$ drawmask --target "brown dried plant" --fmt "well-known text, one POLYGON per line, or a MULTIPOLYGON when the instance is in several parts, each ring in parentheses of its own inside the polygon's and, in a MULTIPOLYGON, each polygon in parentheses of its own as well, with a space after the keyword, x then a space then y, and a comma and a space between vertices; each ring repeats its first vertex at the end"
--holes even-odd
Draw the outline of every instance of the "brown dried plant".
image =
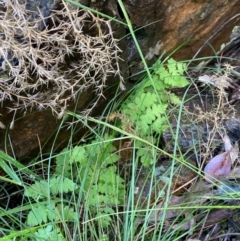
POLYGON ((0 72, 0 104, 8 100, 14 104, 11 110, 14 111, 36 108, 40 110, 50 108, 60 119, 67 107, 69 100, 75 100, 77 95, 82 92, 91 87, 96 91, 97 100, 102 96, 106 81, 109 75, 118 75, 121 85, 123 82, 119 68, 119 54, 120 50, 117 45, 117 41, 114 39, 110 21, 102 19, 85 10, 81 10, 66 3, 62 2, 62 9, 53 11, 48 18, 44 18, 40 13, 38 18, 33 16, 31 11, 27 10, 25 4, 21 4, 20 1, 0 1, 0 57, 1 61, 0 72), (44 28, 40 28, 41 24, 45 24, 44 28), (87 29, 89 34, 85 33, 87 29))

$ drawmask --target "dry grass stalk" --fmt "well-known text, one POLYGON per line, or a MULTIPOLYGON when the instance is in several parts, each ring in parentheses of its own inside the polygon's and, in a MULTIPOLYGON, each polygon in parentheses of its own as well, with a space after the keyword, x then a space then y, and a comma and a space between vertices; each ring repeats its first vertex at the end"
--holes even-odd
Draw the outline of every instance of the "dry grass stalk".
POLYGON ((119 59, 118 55, 120 51, 114 38, 110 22, 106 20, 98 18, 89 12, 75 8, 66 3, 62 2, 62 9, 52 12, 48 19, 42 17, 36 18, 30 18, 31 12, 25 9, 25 5, 17 1, 1 1, 0 6, 0 27, 1 31, 0 40, 0 56, 1 60, 0 73, 0 103, 9 100, 15 105, 10 109, 13 111, 36 108, 40 110, 50 108, 54 114, 61 118, 67 107, 69 100, 75 100, 77 95, 91 87, 95 90, 98 100, 102 95, 108 76, 113 75, 117 75, 121 83, 123 82, 118 65, 119 59), (39 25, 47 21, 49 24, 43 29, 39 30, 39 25), (91 35, 85 33, 86 28, 90 32, 91 30, 91 35))

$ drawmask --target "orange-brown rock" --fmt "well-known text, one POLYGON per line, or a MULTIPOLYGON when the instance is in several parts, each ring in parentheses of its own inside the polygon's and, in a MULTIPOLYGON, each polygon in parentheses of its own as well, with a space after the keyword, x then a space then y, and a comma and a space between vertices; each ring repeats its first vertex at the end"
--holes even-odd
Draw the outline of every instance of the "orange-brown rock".
POLYGON ((140 27, 145 26, 146 36, 151 36, 149 39, 148 48, 153 48, 161 45, 161 48, 156 52, 161 53, 164 49, 168 54, 183 44, 186 45, 182 47, 174 54, 177 59, 191 59, 199 50, 206 41, 205 47, 201 51, 201 55, 203 56, 215 55, 214 51, 218 50, 222 44, 228 42, 232 30, 235 25, 239 25, 240 19, 239 8, 240 10, 240 3, 236 0, 221 0, 217 1, 209 0, 204 0, 200 1, 196 0, 181 0, 175 1, 171 0, 159 1, 152 0, 148 1, 142 0, 125 0, 124 3, 133 25, 140 27))

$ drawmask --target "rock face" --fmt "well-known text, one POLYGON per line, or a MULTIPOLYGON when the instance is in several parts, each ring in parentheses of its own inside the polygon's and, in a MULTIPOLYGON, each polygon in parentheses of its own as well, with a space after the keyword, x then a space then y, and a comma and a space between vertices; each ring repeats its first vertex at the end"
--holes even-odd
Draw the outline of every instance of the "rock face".
POLYGON ((161 48, 155 53, 160 53, 164 50, 169 53, 185 42, 186 45, 179 49, 175 55, 179 59, 187 59, 192 58, 205 42, 205 41, 209 40, 205 47, 201 52, 202 55, 209 55, 214 54, 213 50, 210 45, 216 50, 220 49, 221 44, 228 41, 232 28, 239 23, 239 2, 222 0, 217 1, 205 0, 187 0, 171 1, 173 0, 159 1, 151 0, 147 2, 143 0, 136 1, 132 0, 125 0, 124 3, 131 20, 133 24, 139 28, 145 26, 145 35, 148 40, 148 48, 153 48, 160 44, 161 48), (238 14, 235 18, 234 16, 238 14))
MULTIPOLYGON (((5 48, 5 52, 0 51, 1 59, 0 82, 1 86, 0 99, 2 104, 1 109, 0 124, 4 125, 7 129, 0 129, 0 149, 6 151, 10 154, 20 158, 37 153, 43 144, 47 152, 52 148, 52 137, 62 121, 52 114, 54 106, 46 106, 32 105, 23 100, 31 93, 34 97, 40 90, 43 103, 47 98, 42 96, 48 91, 56 92, 56 80, 61 77, 62 83, 72 83, 79 80, 78 70, 83 64, 86 56, 79 52, 75 52, 73 48, 65 49, 64 53, 53 51, 61 63, 57 64, 47 61, 54 45, 64 46, 65 42, 70 42, 72 37, 71 30, 62 43, 51 43, 50 38, 41 43, 42 33, 49 33, 49 36, 66 33, 63 27, 58 26, 68 19, 64 12, 60 15, 55 12, 60 11, 66 7, 67 2, 55 1, 28 1, 20 0, 19 7, 23 10, 31 10, 31 14, 25 16, 27 21, 32 22, 31 28, 35 27, 39 37, 29 44, 30 40, 19 29, 14 27, 14 22, 11 14, 5 14, 7 9, 17 7, 9 0, 10 7, 1 3, 0 10, 4 18, 0 18, 0 24, 4 30, 1 39, 10 44, 5 48), (20 66, 19 75, 25 72, 24 86, 30 83, 32 89, 26 91, 18 90, 21 83, 16 78, 16 69, 20 66), (40 46, 39 58, 33 63, 25 68, 30 56, 40 46), (49 81, 47 73, 51 73, 57 69, 61 69, 62 74, 49 81), (28 109, 9 113, 9 109, 16 107, 17 102, 17 107, 25 105, 28 109), (7 39, 6 34, 11 27, 15 31, 13 40, 7 39), (13 43, 17 43, 22 52, 15 52, 11 47, 13 43), (5 82, 13 87, 7 93, 3 91, 5 82), (34 89, 34 84, 41 79, 45 83, 43 88, 38 85, 34 89), (36 66, 40 66, 48 72, 36 72, 36 66), (36 20, 40 15, 44 16, 45 20, 36 20), (19 99, 18 94, 24 95, 19 99), (54 27, 54 31, 48 32, 54 27), (83 62, 78 62, 80 58, 83 62), (44 145, 48 139, 48 144, 44 145)), ((162 1, 152 0, 148 1, 142 0, 125 0, 123 2, 136 31, 136 35, 145 57, 149 64, 153 63, 160 54, 165 50, 167 55, 181 44, 186 44, 173 55, 178 59, 190 59, 201 49, 200 55, 213 55, 213 49, 218 50, 221 44, 228 41, 232 29, 239 21, 239 17, 235 17, 238 11, 238 0, 228 1, 224 0, 214 1, 209 0, 203 1, 180 0, 176 1, 170 0, 162 1), (203 49, 200 48, 209 40, 203 49), (235 18, 229 21, 231 17, 235 18)), ((114 33, 114 38, 122 40, 118 43, 122 52, 114 52, 125 61, 120 61, 118 66, 114 65, 116 59, 111 55, 113 66, 104 85, 112 87, 103 93, 106 98, 99 98, 98 102, 92 111, 92 115, 99 115, 114 95, 121 78, 114 75, 120 70, 123 77, 128 77, 138 72, 142 67, 141 61, 131 37, 125 37, 128 33, 127 27, 112 21, 111 32, 108 28, 108 22, 102 22, 96 18, 89 15, 82 26, 78 25, 79 32, 83 31, 84 36, 97 38, 104 34, 114 33)), ((88 73, 88 78, 80 81, 77 88, 67 89, 67 85, 62 88, 67 92, 60 92, 59 96, 73 95, 65 102, 61 102, 62 98, 56 100, 56 105, 64 103, 63 109, 76 110, 80 112, 86 109, 96 96, 93 90, 96 86, 90 86, 77 92, 83 83, 93 77, 97 78, 103 74, 106 69, 102 68, 102 72, 94 73, 96 66, 107 66, 100 56, 99 61, 88 73)), ((85 0, 79 0, 80 3, 114 17, 123 21, 123 13, 115 0, 99 0, 95 1, 85 0)), ((63 147, 70 134, 66 129, 62 128, 55 143, 58 148, 63 147)), ((131 88, 132 83, 140 77, 130 77, 125 84, 126 89, 131 88)), ((87 131, 79 126, 78 139, 87 131)), ((80 12, 73 16, 81 17, 84 13, 80 12)), ((73 41, 73 46, 81 43, 81 41, 73 41)), ((90 42, 90 48, 95 48, 90 42)), ((99 41, 108 41, 99 38, 99 41)), ((91 58, 88 62, 91 66, 91 58)), ((75 9, 71 5, 70 9, 75 9)), ((3 43, 0 48, 4 48, 3 43)))

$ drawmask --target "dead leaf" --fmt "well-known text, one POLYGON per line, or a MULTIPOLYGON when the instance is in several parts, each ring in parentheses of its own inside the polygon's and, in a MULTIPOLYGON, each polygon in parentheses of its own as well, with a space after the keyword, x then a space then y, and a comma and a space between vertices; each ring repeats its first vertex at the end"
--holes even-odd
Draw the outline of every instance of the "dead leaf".
POLYGON ((232 164, 238 159, 239 150, 238 143, 237 141, 230 152, 230 156, 232 164))
POLYGON ((225 151, 230 151, 232 149, 232 145, 230 140, 228 136, 226 135, 224 135, 223 139, 225 151))
POLYGON ((1 129, 5 129, 5 125, 0 121, 0 127, 1 129))
POLYGON ((223 139, 224 143, 225 151, 230 151, 230 156, 231 162, 232 164, 238 159, 239 147, 238 149, 238 144, 237 141, 233 147, 231 143, 231 142, 228 136, 226 134, 223 139))
POLYGON ((223 76, 212 76, 208 75, 204 74, 206 75, 199 76, 198 80, 203 83, 205 84, 209 84, 214 86, 218 88, 219 89, 235 88, 232 84, 233 80, 231 78, 223 76))

